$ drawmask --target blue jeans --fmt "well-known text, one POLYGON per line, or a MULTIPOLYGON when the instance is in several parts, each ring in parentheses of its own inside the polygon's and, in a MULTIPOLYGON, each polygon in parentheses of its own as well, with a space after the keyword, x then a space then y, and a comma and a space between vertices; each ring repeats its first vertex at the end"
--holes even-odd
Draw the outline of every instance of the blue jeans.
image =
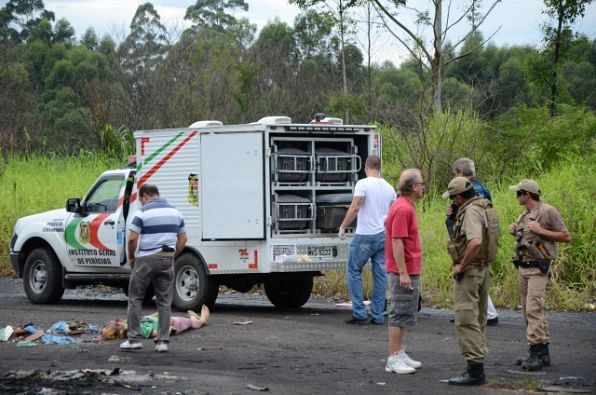
POLYGON ((371 268, 373 279, 373 287, 371 307, 371 312, 372 320, 376 323, 383 323, 384 319, 383 315, 386 292, 387 280, 385 262, 385 231, 374 235, 355 235, 349 247, 347 267, 347 280, 348 288, 352 301, 352 314, 354 318, 362 320, 367 318, 367 313, 363 301, 362 270, 370 258, 371 261, 371 268))

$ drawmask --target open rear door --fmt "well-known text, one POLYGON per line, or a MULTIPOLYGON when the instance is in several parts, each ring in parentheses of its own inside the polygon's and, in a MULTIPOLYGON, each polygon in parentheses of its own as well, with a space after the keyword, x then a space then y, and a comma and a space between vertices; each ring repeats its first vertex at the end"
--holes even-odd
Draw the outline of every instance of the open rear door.
POLYGON ((200 183, 200 202, 202 222, 202 238, 210 240, 217 239, 263 239, 265 234, 264 207, 264 180, 263 135, 261 131, 253 133, 237 133, 201 134, 200 183))

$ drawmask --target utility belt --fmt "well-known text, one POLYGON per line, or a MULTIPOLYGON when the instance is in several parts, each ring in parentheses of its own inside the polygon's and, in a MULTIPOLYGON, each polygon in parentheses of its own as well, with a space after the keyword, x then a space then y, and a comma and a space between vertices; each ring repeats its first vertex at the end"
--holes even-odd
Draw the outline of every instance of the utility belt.
POLYGON ((549 260, 541 260, 523 261, 519 259, 515 259, 514 258, 513 263, 516 268, 539 268, 542 274, 546 274, 548 273, 551 261, 549 260))
POLYGON ((175 249, 166 245, 162 245, 161 249, 162 250, 154 254, 155 255, 163 257, 174 258, 175 253, 175 249))
POLYGON ((174 252, 158 252, 153 255, 158 256, 171 258, 174 258, 175 255, 174 252))

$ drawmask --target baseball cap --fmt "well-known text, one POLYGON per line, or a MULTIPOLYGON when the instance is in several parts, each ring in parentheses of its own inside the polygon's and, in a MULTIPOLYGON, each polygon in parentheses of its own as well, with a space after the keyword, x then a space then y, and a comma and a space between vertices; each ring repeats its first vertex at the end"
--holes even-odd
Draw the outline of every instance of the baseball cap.
POLYGON ((442 197, 445 198, 456 195, 469 190, 473 188, 471 181, 464 177, 455 177, 449 182, 448 186, 448 190, 442 194, 442 197))
POLYGON ((523 190, 540 196, 541 192, 539 185, 533 180, 529 179, 525 179, 523 180, 517 184, 511 186, 508 188, 512 191, 518 191, 523 190))

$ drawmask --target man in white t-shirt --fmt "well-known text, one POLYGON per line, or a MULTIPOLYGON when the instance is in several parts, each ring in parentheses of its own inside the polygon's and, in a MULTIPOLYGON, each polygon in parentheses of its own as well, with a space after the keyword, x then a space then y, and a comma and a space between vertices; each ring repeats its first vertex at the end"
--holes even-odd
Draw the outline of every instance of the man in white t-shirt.
POLYGON ((396 193, 393 187, 380 176, 381 164, 380 158, 374 154, 367 158, 365 165, 365 173, 367 177, 357 182, 351 204, 339 229, 339 238, 343 239, 345 235, 345 229, 357 218, 357 223, 355 235, 349 247, 346 275, 348 288, 352 301, 352 317, 345 322, 352 324, 361 324, 369 322, 363 299, 362 269, 370 259, 373 278, 373 286, 370 323, 380 325, 384 323, 384 309, 387 280, 385 262, 385 233, 384 222, 391 204, 396 198, 396 193))

